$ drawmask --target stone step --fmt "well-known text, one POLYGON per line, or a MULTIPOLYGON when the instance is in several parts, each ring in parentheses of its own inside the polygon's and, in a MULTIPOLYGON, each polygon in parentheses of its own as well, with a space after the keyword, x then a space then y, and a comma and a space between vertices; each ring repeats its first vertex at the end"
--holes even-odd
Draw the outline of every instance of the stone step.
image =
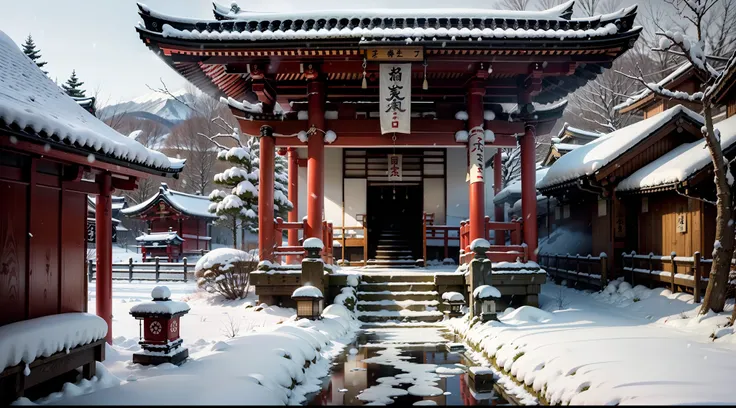
POLYGON ((391 282, 369 283, 361 282, 357 289, 362 292, 377 292, 390 291, 394 292, 413 291, 422 291, 426 292, 434 290, 435 286, 434 282, 391 282))
POLYGON ((391 321, 412 322, 437 322, 442 320, 444 316, 442 312, 438 311, 409 311, 405 310, 401 311, 384 311, 359 311, 356 313, 360 321, 365 322, 387 322, 391 321))
POLYGON ((361 300, 356 303, 358 311, 382 311, 380 310, 395 311, 405 310, 414 311, 426 311, 428 306, 436 308, 439 308, 439 301, 435 300, 416 300, 410 299, 408 300, 403 300, 399 301, 395 300, 387 300, 369 301, 361 300))
POLYGON ((411 254, 407 255, 389 254, 377 254, 376 257, 376 261, 379 262, 382 260, 404 260, 411 261, 412 263, 416 260, 415 259, 411 254))
POLYGON ((395 247, 391 247, 393 248, 381 249, 377 249, 377 253, 380 254, 411 254, 412 250, 403 248, 395 247))
POLYGON ((434 275, 426 274, 405 273, 400 275, 392 274, 362 274, 361 280, 366 283, 374 283, 397 282, 426 282, 430 283, 434 282, 434 275))
POLYGON ((414 300, 418 301, 427 300, 439 300, 438 292, 434 291, 358 291, 357 294, 359 301, 369 301, 392 300, 396 301, 409 300, 414 300))

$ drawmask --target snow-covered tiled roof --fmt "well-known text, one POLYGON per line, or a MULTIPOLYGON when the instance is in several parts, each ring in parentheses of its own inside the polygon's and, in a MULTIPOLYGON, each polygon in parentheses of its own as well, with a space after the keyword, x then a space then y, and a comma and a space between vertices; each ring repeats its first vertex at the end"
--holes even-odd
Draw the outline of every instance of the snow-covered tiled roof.
POLYGON ((703 124, 703 117, 682 105, 678 105, 652 117, 633 124, 605 135, 562 156, 552 165, 542 181, 537 183, 537 188, 547 188, 574 180, 580 177, 591 175, 599 170, 664 126, 679 115, 684 115, 697 124, 703 124))
POLYGON ((136 215, 143 212, 156 203, 160 199, 165 201, 173 207, 185 214, 195 216, 215 219, 217 216, 209 212, 208 208, 211 202, 207 196, 201 196, 184 193, 170 189, 166 183, 161 183, 158 192, 148 199, 139 204, 122 209, 121 212, 127 215, 136 215))
POLYGON ((562 128, 559 132, 557 137, 561 139, 565 136, 569 135, 573 137, 579 136, 584 138, 595 139, 600 137, 604 135, 604 133, 597 132, 593 131, 589 131, 574 127, 571 126, 567 123, 565 123, 562 128))
POLYGON ((122 135, 93 116, 70 97, 36 66, 4 32, 0 31, 0 125, 23 132, 30 138, 72 146, 82 155, 98 154, 97 159, 101 159, 106 156, 154 169, 163 169, 173 172, 179 172, 184 164, 184 160, 172 159, 159 152, 151 150, 141 144, 122 135))
POLYGON ((580 147, 584 145, 571 144, 565 143, 553 143, 553 146, 559 151, 564 152, 568 152, 575 149, 580 147))
POLYGON ((140 13, 145 22, 138 29, 161 34, 165 37, 200 40, 231 41, 262 41, 277 40, 356 38, 365 41, 397 40, 410 42, 417 41, 484 39, 544 38, 553 39, 604 37, 631 30, 637 7, 631 6, 613 13, 586 18, 571 18, 574 1, 553 8, 540 11, 518 11, 483 9, 441 8, 403 9, 367 9, 277 12, 233 12, 229 14, 219 14, 217 5, 214 12, 222 20, 201 20, 168 16, 152 10, 146 6, 139 4, 140 13))
MULTIPOLYGON (((499 204, 503 203, 510 200, 512 202, 520 196, 522 187, 520 179, 509 184, 495 195, 493 199, 494 203, 499 204)), ((550 167, 544 167, 536 170, 535 177, 537 183, 543 179, 550 167)))
MULTIPOLYGON (((674 149, 635 172, 618 184, 616 188, 617 191, 632 191, 674 184, 684 181, 706 167, 712 165, 711 156, 705 145, 705 139, 681 145, 674 149)), ((721 144, 724 151, 735 145, 736 141, 736 115, 714 125, 715 129, 720 130, 721 144)))
POLYGON ((138 237, 136 237, 136 241, 144 243, 153 242, 165 242, 178 241, 182 242, 185 240, 179 236, 176 231, 169 231, 167 232, 153 232, 149 234, 143 234, 138 237))
POLYGON ((736 52, 729 58, 729 59, 721 73, 713 84, 708 88, 706 92, 709 96, 713 97, 714 101, 719 102, 725 92, 727 92, 732 85, 733 81, 733 76, 736 71, 736 52))

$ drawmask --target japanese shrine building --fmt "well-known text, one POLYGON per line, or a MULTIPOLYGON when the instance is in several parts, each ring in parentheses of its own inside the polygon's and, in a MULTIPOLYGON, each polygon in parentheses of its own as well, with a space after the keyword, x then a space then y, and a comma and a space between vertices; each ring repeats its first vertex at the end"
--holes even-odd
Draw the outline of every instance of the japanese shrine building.
POLYGON ((157 256, 164 258, 171 262, 178 262, 183 256, 192 255, 201 255, 204 251, 209 251, 211 238, 210 231, 211 223, 218 218, 213 214, 208 212, 208 207, 211 203, 207 197, 183 193, 170 189, 166 183, 162 183, 155 195, 140 203, 121 210, 121 213, 131 218, 145 220, 148 226, 148 233, 136 237, 145 261, 157 256))
POLYGON ((501 207, 494 207, 489 192, 501 190, 501 148, 521 147, 522 239, 527 258, 535 259, 537 244, 535 170, 535 136, 548 133, 566 106, 565 97, 598 76, 635 43, 642 29, 633 26, 636 5, 607 15, 572 19, 574 0, 543 11, 506 11, 479 9, 367 10, 255 13, 214 5, 214 20, 181 18, 161 14, 139 4, 142 23, 136 28, 144 44, 198 88, 228 102, 244 133, 261 137, 259 214, 272 214, 274 154, 277 148, 289 156, 289 198, 295 206, 284 224, 262 216, 259 223, 260 258, 272 260, 299 244, 298 228, 305 237, 339 237, 351 237, 353 247, 363 247, 370 259, 376 256, 381 240, 398 233, 407 240, 401 250, 407 260, 426 257, 426 248, 421 248, 424 213, 430 214, 434 224, 468 228, 470 240, 495 237, 496 244, 505 244, 504 231, 513 231, 519 226, 503 223, 501 207), (280 229, 289 229, 288 246, 280 245, 280 229), (486 214, 500 222, 488 222, 486 214))

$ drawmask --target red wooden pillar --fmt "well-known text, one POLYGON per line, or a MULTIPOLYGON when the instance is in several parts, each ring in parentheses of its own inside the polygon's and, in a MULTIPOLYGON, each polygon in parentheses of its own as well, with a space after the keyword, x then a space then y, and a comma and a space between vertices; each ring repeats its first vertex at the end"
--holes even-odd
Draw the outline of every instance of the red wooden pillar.
MULTIPOLYGON (((502 150, 499 148, 494 156, 494 197, 502 190, 502 150)), ((494 220, 497 222, 503 222, 505 221, 503 204, 499 205, 497 203, 494 207, 494 220)), ((494 241, 496 245, 504 245, 505 242, 504 231, 497 231, 494 232, 494 241)))
POLYGON ((469 211, 470 242, 478 238, 486 238, 485 229, 485 218, 484 170, 485 162, 484 149, 485 137, 483 127, 484 122, 483 111, 483 97, 486 91, 481 81, 473 81, 468 90, 467 100, 468 124, 470 131, 468 151, 470 164, 469 211), (479 137, 480 144, 476 143, 479 137))
POLYGON ((272 128, 265 125, 261 127, 259 156, 260 161, 259 170, 259 198, 258 202, 259 224, 259 232, 258 232, 260 260, 274 261, 273 254, 275 241, 274 232, 274 184, 275 162, 275 142, 272 128))
MULTIPOLYGON (((287 149, 288 159, 288 198, 294 208, 288 213, 288 222, 298 222, 298 177, 299 159, 297 149, 292 147, 287 149)), ((288 246, 298 246, 298 229, 288 229, 288 246)), ((296 263, 298 260, 297 256, 290 255, 286 257, 288 264, 296 263)))
POLYGON ((324 201, 324 134, 326 125, 325 118, 325 96, 324 83, 318 80, 314 80, 308 83, 308 118, 309 126, 315 128, 316 132, 310 135, 308 141, 308 175, 307 186, 308 190, 307 199, 307 231, 305 231, 305 238, 313 237, 322 239, 323 230, 322 224, 324 201))
POLYGON ((528 123, 525 127, 525 132, 520 142, 521 156, 522 214, 522 223, 524 242, 528 247, 529 260, 537 261, 537 255, 538 236, 537 223, 536 178, 535 127, 528 123))
POLYGON ((108 329, 105 340, 112 345, 112 240, 111 175, 108 171, 97 176, 96 182, 99 186, 100 190, 96 198, 95 214, 96 234, 95 240, 96 250, 96 314, 107 322, 108 329))

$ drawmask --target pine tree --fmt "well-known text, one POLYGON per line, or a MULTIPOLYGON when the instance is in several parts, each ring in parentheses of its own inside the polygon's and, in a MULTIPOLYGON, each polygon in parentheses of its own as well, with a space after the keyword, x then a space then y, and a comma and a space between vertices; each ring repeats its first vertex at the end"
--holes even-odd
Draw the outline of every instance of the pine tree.
POLYGON ((74 97, 85 97, 85 91, 80 87, 85 83, 80 81, 76 75, 75 70, 72 71, 71 77, 67 80, 65 84, 61 84, 63 89, 69 96, 74 97))
MULTIPOLYGON (((22 46, 23 51, 39 68, 43 68, 47 63, 42 61, 39 61, 41 57, 40 52, 36 47, 36 45, 31 36, 30 33, 25 42, 22 46)), ((45 75, 49 72, 41 70, 45 75)))
MULTIPOLYGON (((221 223, 230 228, 233 234, 234 246, 237 239, 238 225, 254 233, 258 232, 258 193, 259 171, 259 153, 260 147, 258 139, 252 137, 242 146, 220 151, 217 156, 218 160, 231 162, 234 166, 214 176, 214 183, 227 188, 222 190, 216 189, 210 193, 209 198, 212 202, 209 207, 209 211, 219 216, 221 223)), ((288 191, 286 171, 286 162, 283 157, 277 156, 275 166, 274 217, 280 217, 285 218, 287 212, 293 208, 286 195, 288 191)))

